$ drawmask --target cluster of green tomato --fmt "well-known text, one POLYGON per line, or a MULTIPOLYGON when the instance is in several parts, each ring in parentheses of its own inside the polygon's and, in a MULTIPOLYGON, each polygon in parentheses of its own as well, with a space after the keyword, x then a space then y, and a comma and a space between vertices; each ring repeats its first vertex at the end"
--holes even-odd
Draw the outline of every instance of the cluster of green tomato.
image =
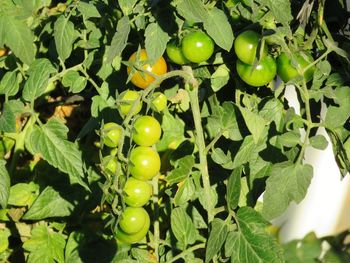
MULTIPOLYGON (((239 77, 246 83, 251 86, 257 87, 266 85, 272 81, 278 75, 285 83, 301 75, 302 71, 307 82, 311 79, 314 71, 314 67, 310 67, 304 70, 313 60, 312 55, 301 52, 294 54, 289 54, 282 52, 276 59, 269 54, 269 50, 266 41, 262 41, 262 37, 256 32, 252 30, 246 30, 239 34, 234 41, 234 50, 237 57, 236 66, 236 70, 239 77)), ((166 51, 168 58, 174 63, 182 65, 192 62, 199 63, 206 61, 211 57, 214 51, 214 42, 207 34, 202 31, 198 30, 191 32, 184 36, 180 43, 173 41, 168 44, 166 51)))
MULTIPOLYGON (((160 157, 154 146, 161 137, 161 126, 157 119, 151 116, 145 115, 137 118, 134 122, 131 138, 135 144, 128 157, 128 170, 131 175, 127 178, 123 188, 123 198, 126 206, 121 215, 118 225, 116 236, 119 241, 126 243, 133 243, 141 241, 146 235, 150 226, 150 218, 147 211, 142 207, 149 202, 152 195, 153 189, 149 181, 159 173, 161 164, 160 157)), ((121 126, 113 122, 108 122, 103 127, 102 132, 103 144, 116 150, 121 140, 123 130, 121 126)), ((117 157, 110 155, 104 162, 105 171, 109 174, 124 174, 121 170, 117 157)))

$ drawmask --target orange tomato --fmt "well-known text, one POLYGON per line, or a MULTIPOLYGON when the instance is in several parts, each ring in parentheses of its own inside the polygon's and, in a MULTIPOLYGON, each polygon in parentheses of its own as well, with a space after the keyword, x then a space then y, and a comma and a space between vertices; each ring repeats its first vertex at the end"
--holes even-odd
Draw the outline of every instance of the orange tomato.
POLYGON ((8 49, 4 48, 0 48, 0 57, 2 57, 6 55, 7 55, 8 51, 8 49))
MULTIPOLYGON (((133 73, 133 77, 132 75, 131 81, 134 85, 142 89, 144 89, 148 87, 155 79, 151 74, 147 74, 147 72, 137 71, 133 73)), ((167 66, 166 62, 163 57, 160 57, 153 65, 147 64, 141 65, 144 70, 149 72, 155 75, 162 75, 166 73, 167 71, 167 66)), ((141 49, 139 55, 139 62, 146 61, 147 61, 148 57, 145 49, 141 49)), ((130 56, 129 61, 130 62, 135 62, 137 58, 137 51, 130 56)), ((132 67, 128 67, 127 70, 128 74, 131 74, 132 70, 132 67)))

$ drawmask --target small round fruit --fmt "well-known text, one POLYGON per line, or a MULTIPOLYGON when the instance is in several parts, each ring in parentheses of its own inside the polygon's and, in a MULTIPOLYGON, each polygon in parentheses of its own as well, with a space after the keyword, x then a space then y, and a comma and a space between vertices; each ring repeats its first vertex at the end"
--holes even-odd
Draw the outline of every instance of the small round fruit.
POLYGON ((169 42, 166 48, 166 51, 167 55, 172 62, 177 64, 179 65, 183 65, 188 63, 189 62, 185 57, 182 52, 181 46, 177 45, 176 41, 173 41, 169 42))
POLYGON ((158 142, 161 136, 161 127, 158 121, 154 117, 150 116, 142 116, 138 118, 137 118, 133 126, 133 131, 132 138, 135 143, 141 146, 151 146, 158 142))
MULTIPOLYGON (((163 57, 160 57, 153 65, 147 64, 141 64, 144 63, 142 62, 147 63, 148 58, 147 53, 145 49, 141 49, 139 53, 139 57, 137 57, 137 52, 133 53, 130 57, 128 62, 135 62, 137 58, 138 60, 139 58, 140 67, 141 67, 145 70, 155 75, 162 75, 166 73, 167 71, 167 66, 166 62, 163 57)), ((142 89, 144 89, 148 87, 155 79, 154 77, 146 72, 138 71, 134 71, 133 72, 132 67, 128 67, 127 70, 128 75, 133 74, 131 78, 131 82, 136 86, 142 89)))
POLYGON ((116 157, 111 155, 107 155, 109 156, 105 156, 102 161, 103 166, 108 174, 115 175, 118 169, 119 163, 116 157))
POLYGON ((126 207, 122 214, 121 219, 119 222, 119 226, 121 230, 128 234, 134 234, 140 231, 143 227, 147 221, 147 218, 149 218, 149 216, 147 212, 144 208, 140 207, 126 207))
POLYGON ((121 138, 122 131, 122 127, 116 123, 112 122, 110 122, 103 125, 102 138, 104 144, 109 147, 114 148, 118 146, 120 138, 121 138))
POLYGON ((126 182, 123 190, 125 194, 124 199, 125 203, 131 207, 141 207, 148 203, 152 195, 152 185, 145 181, 143 181, 133 178, 134 177, 129 177, 126 182))
POLYGON ((144 225, 143 226, 140 230, 140 231, 134 234, 129 234, 125 233, 122 229, 118 229, 116 233, 116 237, 118 241, 123 242, 121 243, 131 244, 139 242, 143 239, 144 239, 146 235, 148 232, 150 225, 150 219, 148 215, 145 219, 144 225))
POLYGON ((160 167, 161 165, 159 153, 151 147, 142 146, 138 146, 131 151, 129 159, 130 163, 130 167, 129 168, 131 175, 140 180, 146 181, 151 179, 159 173, 160 167))
POLYGON ((270 56, 266 56, 265 58, 261 59, 259 63, 255 66, 246 64, 239 60, 237 60, 236 66, 237 72, 241 79, 246 83, 252 86, 257 86, 255 87, 266 85, 271 81, 273 80, 276 74, 277 69, 275 60, 270 56))
POLYGON ((214 43, 212 39, 205 33, 201 31, 196 31, 186 34, 182 41, 182 52, 186 59, 187 59, 192 62, 196 63, 200 63, 205 61, 209 59, 212 55, 214 51, 214 43))
POLYGON ((133 107, 133 103, 137 100, 140 99, 141 95, 136 91, 132 90, 127 90, 123 92, 119 95, 120 103, 119 108, 122 115, 128 115, 131 110, 133 109, 132 115, 136 115, 137 114, 141 111, 142 107, 142 103, 141 99, 135 107, 133 107))
MULTIPOLYGON (((260 39, 260 35, 254 31, 250 30, 247 30, 238 35, 234 42, 234 46, 235 52, 238 58, 243 62, 250 65, 253 65, 256 57, 257 56, 257 52, 260 39)), ((264 58, 267 54, 268 51, 266 45, 264 45, 264 49, 262 55, 260 59, 264 58)))
POLYGON ((7 55, 8 51, 8 49, 6 48, 0 48, 0 57, 2 57, 6 55, 7 55))
MULTIPOLYGON (((292 56, 294 60, 290 59, 286 53, 281 53, 277 59, 277 73, 284 82, 287 82, 299 76, 301 76, 298 71, 296 67, 300 67, 302 69, 306 68, 309 64, 313 62, 313 59, 311 55, 308 55, 300 53, 300 54, 296 53, 292 56)), ((305 71, 307 72, 304 72, 304 76, 307 82, 311 80, 315 70, 315 67, 310 67, 310 68, 305 71)))
POLYGON ((163 93, 159 92, 155 92, 152 96, 151 105, 152 109, 157 112, 161 112, 164 111, 167 107, 167 98, 163 93))

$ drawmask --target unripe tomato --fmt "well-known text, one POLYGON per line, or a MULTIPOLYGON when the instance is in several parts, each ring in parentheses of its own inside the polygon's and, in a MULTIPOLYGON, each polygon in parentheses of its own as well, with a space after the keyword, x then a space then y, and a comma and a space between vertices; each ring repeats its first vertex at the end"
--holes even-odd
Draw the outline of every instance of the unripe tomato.
POLYGON ((122 131, 122 127, 116 123, 112 122, 111 122, 104 124, 102 132, 102 139, 104 144, 109 147, 114 148, 118 146, 119 141, 121 137, 122 131))
POLYGON ((167 98, 163 93, 159 92, 155 92, 152 96, 151 104, 151 108, 155 111, 157 112, 161 112, 167 108, 167 98))
POLYGON ((146 181, 151 179, 158 174, 161 165, 159 153, 151 147, 142 146, 138 146, 131 151, 129 159, 130 163, 130 167, 129 168, 131 175, 140 180, 146 181))
POLYGON ((181 65, 183 65, 189 62, 183 54, 181 47, 182 46, 177 45, 176 41, 172 41, 167 44, 166 51, 167 55, 172 62, 181 65))
MULTIPOLYGON (((141 96, 137 91, 131 90, 127 90, 123 92, 119 95, 120 103, 119 108, 122 115, 128 115, 133 106, 134 101, 140 98, 141 96)), ((140 100, 138 104, 134 107, 132 115, 136 115, 137 114, 141 111, 142 107, 142 101, 140 100)))
POLYGON ((141 146, 151 146, 158 142, 161 136, 161 127, 158 121, 154 117, 150 116, 140 116, 135 122, 134 121, 132 138, 135 143, 141 146))
POLYGON ((258 63, 255 68, 253 65, 246 64, 239 60, 237 60, 236 66, 237 72, 241 79, 248 84, 252 86, 262 86, 267 84, 274 79, 277 69, 275 60, 270 56, 266 56, 265 58, 261 59, 259 63, 258 63))
MULTIPOLYGON (((145 73, 147 72, 135 71, 137 72, 133 72, 133 77, 132 75, 131 81, 134 85, 142 89, 144 89, 148 87, 155 79, 154 77, 149 74, 145 73)), ((167 65, 163 57, 160 57, 153 65, 147 64, 141 64, 142 68, 147 71, 153 74, 158 75, 162 75, 166 73, 167 71, 167 65)), ((129 62, 135 62, 137 58, 139 63, 143 63, 141 62, 146 62, 148 59, 147 53, 145 49, 141 49, 139 53, 139 57, 138 59, 137 56, 137 52, 133 53, 129 58, 129 62)), ((131 74, 132 70, 132 67, 128 67, 127 70, 128 74, 131 74)))
MULTIPOLYGON (((234 46, 235 52, 238 58, 243 62, 250 65, 253 65, 256 57, 257 57, 257 51, 260 39, 260 35, 254 31, 250 30, 247 30, 238 35, 234 42, 234 46)), ((260 59, 264 58, 267 54, 268 50, 265 44, 264 47, 262 55, 260 59)))
POLYGON ((125 194, 124 199, 125 203, 131 207, 139 207, 143 206, 148 203, 152 195, 152 185, 145 181, 142 181, 132 177, 129 177, 126 182, 123 190, 125 194))
POLYGON ((128 244, 131 244, 139 242, 143 239, 144 239, 149 229, 150 225, 150 219, 148 215, 146 218, 145 216, 145 221, 141 229, 137 233, 133 234, 129 234, 125 233, 122 229, 118 229, 116 233, 116 237, 118 241, 128 244))
MULTIPOLYGON (((312 56, 308 54, 296 53, 293 56, 293 60, 289 58, 287 54, 285 53, 281 53, 277 59, 277 73, 284 82, 287 82, 299 76, 301 76, 298 71, 296 67, 300 67, 302 69, 306 68, 309 64, 313 62, 313 60, 312 56)), ((304 71, 304 76, 307 82, 311 80, 315 70, 315 67, 310 67, 305 73, 304 71)))
POLYGON ((134 234, 142 230, 147 221, 147 217, 149 221, 149 216, 147 212, 144 208, 140 207, 127 207, 123 212, 121 218, 119 222, 119 226, 121 230, 128 234, 134 234))
POLYGON ((214 43, 212 39, 205 33, 201 31, 194 31, 185 35, 182 41, 182 52, 185 57, 186 58, 190 61, 196 63, 200 63, 205 61, 210 58, 214 51, 214 43))

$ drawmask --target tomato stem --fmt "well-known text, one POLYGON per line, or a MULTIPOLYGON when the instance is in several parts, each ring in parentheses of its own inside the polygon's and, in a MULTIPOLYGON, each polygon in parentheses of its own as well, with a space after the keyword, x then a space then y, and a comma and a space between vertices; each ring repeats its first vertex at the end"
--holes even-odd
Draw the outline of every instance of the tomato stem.
POLYGON ((154 250, 154 254, 157 259, 159 258, 159 254, 158 250, 159 250, 160 239, 159 220, 158 221, 159 215, 159 198, 158 193, 159 195, 158 184, 159 176, 160 175, 156 176, 152 179, 153 193, 153 197, 152 199, 154 207, 154 219, 153 224, 154 230, 153 234, 154 234, 153 246, 154 250))
POLYGON ((178 260, 185 257, 187 255, 198 249, 205 248, 205 243, 201 243, 196 245, 195 245, 183 251, 179 254, 177 255, 173 258, 168 261, 168 263, 176 262, 178 260))

